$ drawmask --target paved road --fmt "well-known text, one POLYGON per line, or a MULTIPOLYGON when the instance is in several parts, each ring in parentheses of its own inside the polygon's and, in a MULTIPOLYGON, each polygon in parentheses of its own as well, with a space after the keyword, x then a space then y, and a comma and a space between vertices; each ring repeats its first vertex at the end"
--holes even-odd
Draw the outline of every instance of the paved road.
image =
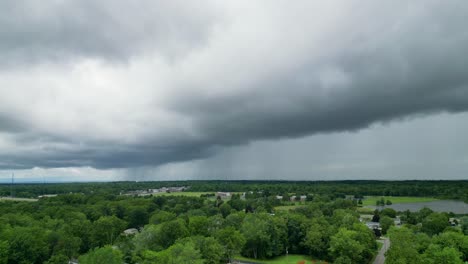
POLYGON ((385 262, 385 254, 389 248, 390 246, 390 240, 387 238, 386 237, 383 241, 383 245, 375 259, 373 263, 374 264, 384 264, 385 262))

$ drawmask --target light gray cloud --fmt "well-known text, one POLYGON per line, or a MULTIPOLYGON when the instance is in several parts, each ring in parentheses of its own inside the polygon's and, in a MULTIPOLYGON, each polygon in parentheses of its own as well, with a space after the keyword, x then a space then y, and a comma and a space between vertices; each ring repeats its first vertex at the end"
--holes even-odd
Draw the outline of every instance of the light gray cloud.
MULTIPOLYGON (((212 157, 225 148, 266 140, 276 140, 347 131, 359 131, 372 125, 443 112, 458 113, 468 111, 468 36, 464 21, 468 11, 468 5, 463 1, 412 3, 397 1, 386 3, 351 1, 345 3, 285 2, 201 2, 196 5, 184 2, 146 1, 131 4, 112 1, 51 2, 45 3, 7 1, 1 4, 0 55, 4 58, 0 64, 0 135, 0 169, 26 169, 36 167, 53 168, 57 167, 132 168, 137 170, 180 162, 203 164, 200 160, 212 157)), ((342 165, 330 165, 329 169, 337 169, 342 165)))

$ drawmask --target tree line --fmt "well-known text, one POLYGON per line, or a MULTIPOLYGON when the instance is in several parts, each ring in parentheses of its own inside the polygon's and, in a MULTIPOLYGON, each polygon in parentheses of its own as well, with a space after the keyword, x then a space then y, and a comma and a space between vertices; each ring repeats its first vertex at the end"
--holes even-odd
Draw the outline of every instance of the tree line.
MULTIPOLYGON (((231 189, 226 188, 218 190, 235 190, 243 186, 246 195, 235 193, 227 200, 210 193, 196 197, 180 195, 145 197, 118 195, 132 183, 112 183, 108 185, 99 183, 55 185, 64 192, 56 197, 43 198, 36 202, 22 202, 6 201, 0 202, 0 264, 13 264, 40 263, 53 264, 66 263, 72 259, 78 259, 82 264, 93 263, 127 263, 131 264, 160 263, 225 263, 239 256, 257 259, 268 259, 287 254, 300 254, 335 263, 367 263, 376 254, 377 248, 375 233, 359 220, 358 199, 343 199, 344 195, 339 192, 324 192, 332 188, 343 192, 352 186, 357 198, 366 192, 354 189, 365 183, 326 183, 324 187, 314 186, 314 190, 323 190, 313 194, 306 191, 311 187, 289 182, 281 183, 255 182, 250 185, 244 182, 197 182, 190 190, 209 191, 231 184, 231 189), (297 203, 283 197, 306 195, 307 200, 289 210, 277 210, 277 206, 297 203), (277 199, 278 194, 284 199, 277 199)), ((461 227, 452 227, 447 220, 454 214, 434 212, 427 208, 414 212, 397 212, 389 208, 374 211, 372 220, 380 223, 383 233, 387 233, 393 242, 388 254, 388 263, 461 263, 467 260, 468 250, 468 219, 461 217, 461 227), (404 223, 403 227, 394 227, 394 218, 398 215, 404 223), (417 257, 421 262, 409 262, 412 255, 417 257), (454 258, 459 262, 451 262, 454 258)), ((37 192, 38 185, 23 185, 24 191, 32 193, 37 192)), ((148 183, 134 183, 141 189, 149 187, 148 183)), ((425 188, 436 188, 430 181, 425 188)), ((187 182, 179 182, 180 186, 188 186, 187 182)))
MULTIPOLYGON (((187 181, 143 182, 128 181, 124 182, 92 183, 53 183, 19 184, 14 184, 14 192, 17 197, 36 197, 43 194, 63 194, 74 192, 89 194, 111 194, 116 195, 122 192, 126 192, 141 189, 159 188, 167 186, 181 187, 182 186, 190 186, 190 191, 199 192, 208 192, 227 191, 231 192, 264 191, 274 194, 293 193, 301 193, 305 194, 310 193, 340 197, 347 195, 363 196, 367 195, 378 196, 408 196, 431 197, 460 200, 468 202, 468 180, 462 181, 302 181, 297 181, 293 182, 287 181, 187 181)), ((0 196, 9 196, 11 192, 11 184, 0 184, 0 196)))
POLYGON ((223 263, 240 255, 257 259, 266 259, 285 254, 287 249, 289 253, 305 254, 329 261, 348 261, 359 263, 372 257, 376 249, 374 234, 363 224, 359 222, 359 216, 355 210, 356 203, 352 201, 318 196, 306 206, 292 211, 277 211, 273 209, 278 200, 259 195, 253 195, 244 200, 238 194, 227 200, 216 198, 179 196, 133 197, 106 195, 64 194, 54 197, 41 199, 37 202, 0 202, 0 264, 27 263, 66 263, 71 259, 79 259, 81 263, 113 263, 223 263), (129 228, 135 228, 140 231, 134 235, 126 235, 122 232, 129 228))

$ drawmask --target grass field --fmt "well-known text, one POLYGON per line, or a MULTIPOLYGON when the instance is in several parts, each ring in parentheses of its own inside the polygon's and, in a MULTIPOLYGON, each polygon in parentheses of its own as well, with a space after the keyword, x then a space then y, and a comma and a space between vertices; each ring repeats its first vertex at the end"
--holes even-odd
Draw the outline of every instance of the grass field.
POLYGON ((329 262, 312 259, 311 257, 302 255, 296 255, 290 254, 292 255, 278 257, 270 260, 257 260, 248 258, 240 257, 236 257, 237 260, 245 261, 253 263, 268 264, 296 264, 300 261, 305 260, 307 264, 310 264, 312 260, 316 262, 313 263, 320 264, 328 263, 329 262))
POLYGON ((358 213, 363 214, 371 214, 371 215, 373 214, 375 209, 363 207, 358 207, 357 210, 358 213))
POLYGON ((292 209, 294 209, 305 206, 306 205, 286 205, 282 206, 277 206, 276 205, 275 210, 285 211, 288 211, 292 209))
MULTIPOLYGON (((389 200, 394 204, 409 203, 426 202, 435 201, 439 199, 428 197, 411 197, 387 196, 383 196, 385 200, 389 200)), ((376 205, 376 201, 380 200, 382 196, 365 196, 363 200, 363 204, 364 206, 369 205, 376 205)))

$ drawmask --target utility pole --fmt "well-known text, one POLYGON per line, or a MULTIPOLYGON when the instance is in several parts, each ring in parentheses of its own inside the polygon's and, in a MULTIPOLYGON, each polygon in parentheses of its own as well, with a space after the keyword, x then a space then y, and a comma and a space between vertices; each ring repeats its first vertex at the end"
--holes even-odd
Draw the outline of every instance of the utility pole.
POLYGON ((10 190, 10 194, 11 198, 14 198, 14 173, 12 173, 11 183, 10 190))
POLYGON ((45 181, 45 177, 43 174, 42 178, 43 176, 43 181, 42 192, 42 196, 46 195, 45 194, 46 182, 45 181))

